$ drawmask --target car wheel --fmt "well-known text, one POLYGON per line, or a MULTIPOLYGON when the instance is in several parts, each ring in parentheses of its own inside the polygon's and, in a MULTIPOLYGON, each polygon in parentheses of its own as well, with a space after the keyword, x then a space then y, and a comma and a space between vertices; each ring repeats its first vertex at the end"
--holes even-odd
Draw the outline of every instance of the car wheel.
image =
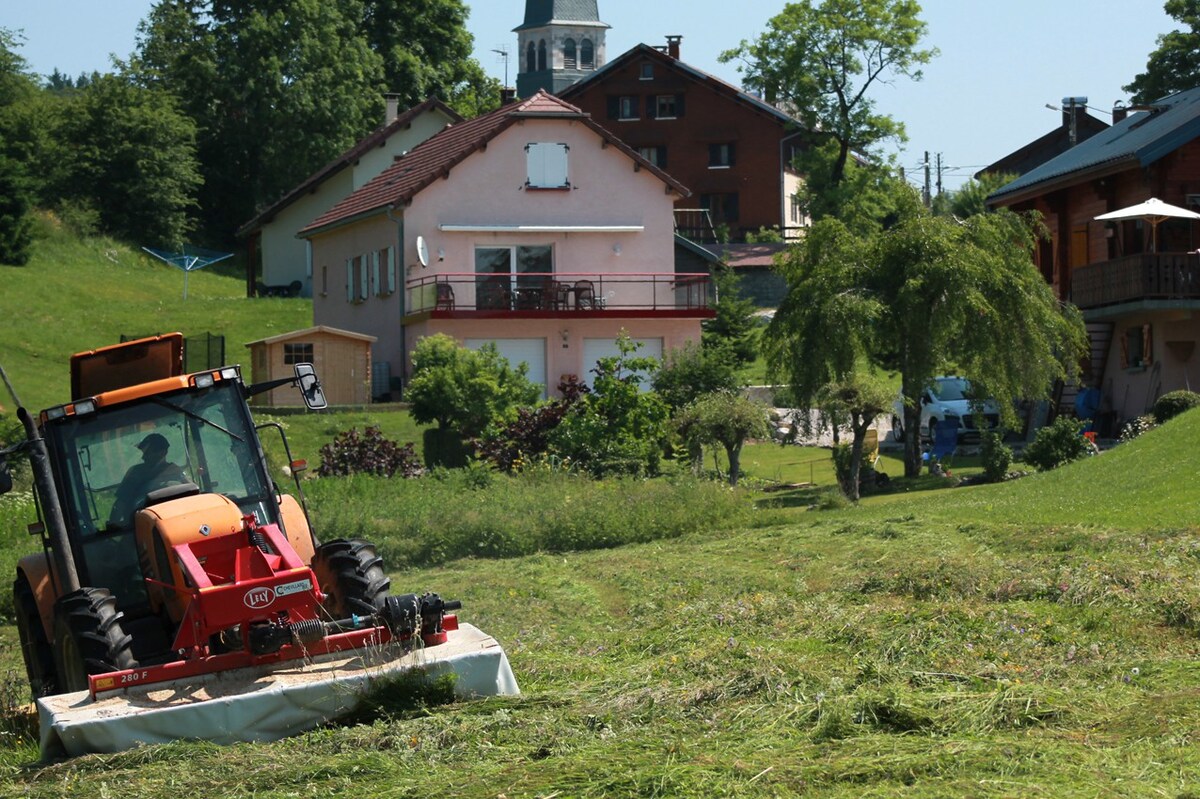
POLYGON ((898 443, 903 443, 905 436, 901 421, 898 417, 894 416, 892 418, 892 424, 893 440, 898 443))
POLYGON ((931 444, 933 444, 936 427, 939 421, 935 418, 931 417, 928 422, 927 427, 923 429, 922 434, 923 438, 931 444))

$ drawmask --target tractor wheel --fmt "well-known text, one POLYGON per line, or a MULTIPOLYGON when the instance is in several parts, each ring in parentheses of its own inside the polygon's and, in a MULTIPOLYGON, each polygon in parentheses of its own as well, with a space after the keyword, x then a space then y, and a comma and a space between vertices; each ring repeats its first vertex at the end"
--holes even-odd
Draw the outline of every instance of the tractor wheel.
POLYGON ((55 606, 55 631, 54 652, 60 691, 71 692, 88 689, 88 675, 136 668, 137 662, 132 653, 132 637, 124 632, 122 625, 123 614, 116 609, 116 600, 108 590, 100 588, 83 588, 59 598, 55 606))
POLYGON ((24 576, 19 576, 14 583, 14 601, 18 633, 33 699, 57 693, 57 683, 53 652, 45 633, 33 590, 24 576))
POLYGON ((322 593, 327 595, 322 608, 334 619, 343 619, 353 615, 366 616, 376 613, 382 606, 390 585, 390 580, 383 571, 382 560, 376 553, 374 545, 366 541, 337 539, 321 545, 314 554, 312 567, 322 593))
POLYGON ((892 422, 893 440, 898 443, 903 443, 905 435, 901 420, 897 417, 893 415, 892 422))

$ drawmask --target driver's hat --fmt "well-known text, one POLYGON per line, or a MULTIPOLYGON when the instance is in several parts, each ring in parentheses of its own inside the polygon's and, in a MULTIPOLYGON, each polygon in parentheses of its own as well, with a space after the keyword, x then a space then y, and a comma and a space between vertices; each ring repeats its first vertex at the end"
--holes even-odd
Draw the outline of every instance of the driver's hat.
POLYGON ((169 442, 164 436, 158 433, 151 433, 135 446, 144 452, 149 451, 159 451, 166 452, 169 448, 169 442))

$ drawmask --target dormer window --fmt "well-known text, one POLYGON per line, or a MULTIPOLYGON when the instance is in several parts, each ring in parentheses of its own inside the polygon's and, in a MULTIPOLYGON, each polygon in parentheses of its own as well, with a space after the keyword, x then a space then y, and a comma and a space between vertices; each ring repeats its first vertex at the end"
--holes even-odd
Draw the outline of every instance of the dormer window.
POLYGON ((564 61, 563 65, 564 69, 577 69, 577 57, 576 44, 574 39, 569 38, 564 41, 563 53, 564 61))
POLYGON ((568 145, 564 143, 531 143, 526 145, 527 161, 527 176, 526 187, 533 189, 559 189, 570 188, 568 168, 568 145))

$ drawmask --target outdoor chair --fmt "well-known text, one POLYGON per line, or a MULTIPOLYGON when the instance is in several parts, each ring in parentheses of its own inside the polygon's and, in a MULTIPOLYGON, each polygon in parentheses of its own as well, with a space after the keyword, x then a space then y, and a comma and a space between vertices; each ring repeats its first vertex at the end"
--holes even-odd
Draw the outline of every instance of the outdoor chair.
POLYGON ((455 299, 453 287, 449 284, 440 282, 436 284, 436 299, 435 310, 455 310, 455 299))
POLYGON ((575 307, 577 310, 582 309, 594 309, 598 307, 593 282, 588 280, 580 280, 575 283, 573 291, 575 299, 575 307))

